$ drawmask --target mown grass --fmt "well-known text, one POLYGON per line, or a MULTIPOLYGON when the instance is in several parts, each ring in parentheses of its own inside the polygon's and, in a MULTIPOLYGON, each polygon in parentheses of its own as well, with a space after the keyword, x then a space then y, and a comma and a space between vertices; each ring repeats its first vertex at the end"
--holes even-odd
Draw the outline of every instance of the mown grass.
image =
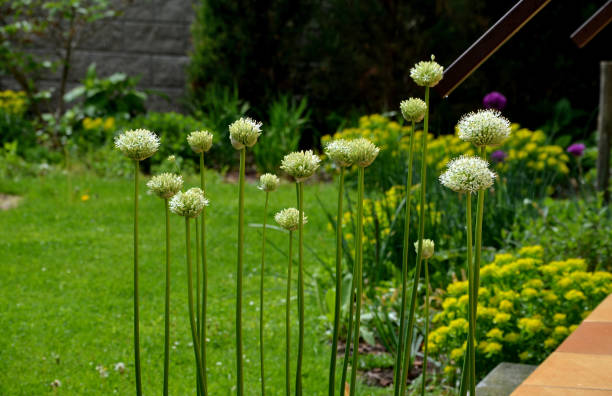
MULTIPOLYGON (((127 395, 135 393, 132 340, 132 182, 128 179, 101 179, 86 173, 73 177, 72 184, 77 192, 73 203, 67 203, 65 177, 60 175, 0 183, 0 191, 17 193, 25 197, 18 208, 0 212, 0 301, 2 307, 0 317, 0 395, 38 395, 54 392, 49 385, 56 378, 63 384, 55 392, 60 395, 127 395), (112 368, 116 362, 125 362, 126 371, 122 376, 112 368), (108 377, 102 377, 96 368, 99 364, 108 370, 108 377)), ((207 192, 211 203, 207 213, 209 282, 208 361, 209 395, 235 394, 235 354, 234 343, 237 186, 220 180, 211 172, 207 192)), ((144 395, 161 394, 163 376, 164 234, 163 202, 158 198, 147 194, 143 179, 140 204, 140 269, 141 347, 144 395)), ((304 395, 326 395, 329 345, 319 318, 321 314, 312 283, 311 274, 323 272, 318 256, 328 260, 334 256, 334 236, 326 230, 327 219, 314 198, 318 195, 330 211, 334 211, 335 189, 333 185, 313 184, 305 188, 306 213, 309 219, 305 236, 311 250, 305 249, 306 289, 306 331, 304 369, 304 395)), ((195 395, 195 376, 187 309, 184 219, 172 215, 172 295, 170 395, 195 395)), ((279 395, 284 393, 284 300, 287 260, 287 234, 270 230, 266 266, 266 382, 268 394, 279 395)), ((261 234, 257 227, 247 227, 246 232, 244 299, 245 389, 249 395, 259 394, 258 320, 258 296, 261 234)), ((262 223, 264 194, 251 183, 246 187, 246 223, 262 223)), ((295 205, 295 186, 286 182, 271 198, 268 223, 273 223, 272 216, 278 209, 295 205)), ((359 395, 380 395, 390 391, 361 386, 359 395)), ((293 300, 293 339, 297 341, 297 303, 293 300)), ((195 186, 198 180, 192 177, 186 185, 195 186)))

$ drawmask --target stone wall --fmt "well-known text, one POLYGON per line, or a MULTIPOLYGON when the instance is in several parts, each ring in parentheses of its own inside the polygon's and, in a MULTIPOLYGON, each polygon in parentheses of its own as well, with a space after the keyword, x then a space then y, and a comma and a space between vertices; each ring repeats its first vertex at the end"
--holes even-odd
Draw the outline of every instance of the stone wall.
MULTIPOLYGON (((140 87, 161 92, 169 97, 169 101, 157 95, 149 95, 147 107, 153 110, 179 110, 185 94, 186 80, 186 69, 189 60, 188 53, 191 47, 190 26, 195 17, 194 8, 196 1, 188 0, 135 0, 122 16, 102 23, 93 29, 94 33, 83 40, 76 49, 69 77, 68 90, 75 86, 84 76, 90 63, 96 63, 96 68, 99 76, 106 76, 118 72, 124 72, 131 76, 140 76, 140 87)), ((59 70, 50 75, 43 76, 38 86, 42 89, 53 87, 59 89, 59 70)), ((4 78, 0 83, 0 88, 9 89, 18 89, 18 85, 10 79, 4 78)), ((52 58, 49 49, 43 46, 32 51, 36 53, 47 55, 52 58)))

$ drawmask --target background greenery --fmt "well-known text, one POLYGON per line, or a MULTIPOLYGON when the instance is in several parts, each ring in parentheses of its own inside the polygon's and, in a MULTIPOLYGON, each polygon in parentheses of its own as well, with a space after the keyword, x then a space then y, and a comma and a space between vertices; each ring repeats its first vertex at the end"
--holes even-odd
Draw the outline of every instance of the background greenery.
MULTIPOLYGON (((194 46, 189 73, 191 96, 197 102, 210 87, 237 85, 241 96, 251 104, 256 115, 263 113, 271 99, 281 91, 299 97, 307 96, 312 109, 314 130, 302 137, 303 144, 310 145, 322 133, 333 132, 348 117, 361 113, 396 110, 400 99, 422 94, 409 78, 409 69, 416 61, 425 59, 434 53, 441 64, 448 66, 517 1, 455 0, 380 1, 310 0, 293 1, 281 0, 247 1, 200 0, 195 23, 192 28, 194 46)), ((489 59, 446 100, 432 94, 432 107, 438 110, 432 114, 432 131, 439 133, 450 131, 460 115, 481 105, 483 95, 495 89, 508 97, 508 116, 531 128, 541 127, 543 119, 550 118, 561 98, 567 98, 576 112, 559 114, 558 120, 572 118, 569 123, 550 125, 554 132, 570 132, 578 139, 595 128, 599 69, 598 61, 603 60, 612 37, 610 29, 605 30, 583 49, 578 49, 569 38, 570 34, 599 7, 604 4, 604 0, 589 0, 580 2, 551 2, 540 13, 489 59)))

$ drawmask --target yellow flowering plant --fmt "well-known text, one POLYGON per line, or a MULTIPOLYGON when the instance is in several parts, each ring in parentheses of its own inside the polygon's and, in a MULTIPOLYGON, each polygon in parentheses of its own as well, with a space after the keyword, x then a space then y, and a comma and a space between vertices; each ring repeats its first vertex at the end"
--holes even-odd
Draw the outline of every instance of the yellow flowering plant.
MULTIPOLYGON (((494 147, 487 147, 487 157, 491 159, 492 170, 503 176, 495 185, 498 190, 501 186, 509 195, 534 196, 550 195, 555 191, 551 183, 562 181, 569 173, 570 159, 561 146, 546 144, 548 138, 542 130, 532 131, 514 123, 509 137, 502 145, 494 147)), ((381 154, 370 171, 378 175, 370 181, 380 184, 384 189, 403 184, 405 171, 404 166, 409 148, 410 127, 399 123, 384 115, 372 114, 360 117, 356 127, 344 129, 333 134, 321 137, 323 145, 333 139, 349 139, 365 137, 381 148, 381 154)), ((430 133, 427 138, 427 163, 430 168, 432 177, 441 173, 451 159, 463 155, 476 155, 475 145, 460 139, 456 130, 454 134, 443 134, 436 137, 430 133)), ((417 130, 414 137, 419 141, 422 131, 417 130)), ((415 161, 420 162, 417 152, 415 161)))
MULTIPOLYGON (((522 247, 517 253, 498 253, 492 262, 481 268, 478 302, 478 324, 476 341, 479 375, 483 375, 500 362, 507 361, 530 363, 539 363, 561 343, 605 296, 612 292, 612 274, 605 272, 587 272, 587 264, 583 259, 571 258, 560 261, 543 262, 544 250, 540 245, 522 247)), ((467 331, 467 281, 456 280, 447 287, 439 301, 440 310, 433 319, 435 329, 429 336, 430 353, 446 362, 445 373, 453 377, 461 367, 467 331)))

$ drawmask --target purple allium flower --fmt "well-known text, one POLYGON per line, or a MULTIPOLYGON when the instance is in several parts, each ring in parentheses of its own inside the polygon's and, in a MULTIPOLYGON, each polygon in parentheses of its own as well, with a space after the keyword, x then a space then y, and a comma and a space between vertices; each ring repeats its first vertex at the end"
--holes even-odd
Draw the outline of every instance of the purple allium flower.
POLYGON ((507 156, 507 155, 504 151, 500 150, 496 150, 491 154, 491 158, 492 162, 498 163, 503 162, 507 156))
POLYGON ((506 97, 502 94, 496 91, 493 91, 484 96, 483 101, 483 106, 487 109, 495 109, 500 111, 504 109, 507 103, 506 97))
POLYGON ((584 144, 580 143, 574 143, 569 146, 566 151, 570 154, 576 157, 581 157, 584 153, 584 151, 586 147, 584 144))

